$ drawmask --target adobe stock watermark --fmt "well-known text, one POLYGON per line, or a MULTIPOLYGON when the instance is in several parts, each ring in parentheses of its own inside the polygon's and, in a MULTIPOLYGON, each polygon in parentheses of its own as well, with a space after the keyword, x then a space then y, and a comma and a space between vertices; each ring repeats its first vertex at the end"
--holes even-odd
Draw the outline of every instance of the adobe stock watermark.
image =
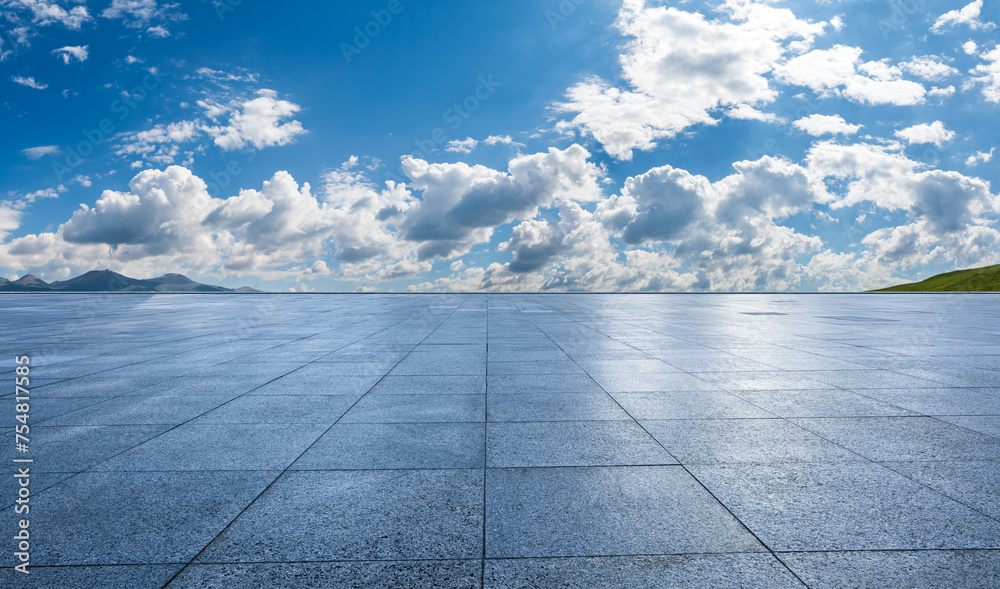
POLYGON ((587 0, 562 0, 555 9, 546 9, 544 15, 552 31, 557 31, 559 25, 568 21, 570 17, 574 15, 578 9, 587 0))
POLYGON ((219 21, 224 22, 227 15, 236 11, 239 6, 242 5, 244 0, 214 0, 212 3, 219 21))
POLYGON ((221 197, 223 191, 229 187, 235 180, 245 172, 245 166, 250 164, 256 160, 258 151, 248 147, 237 152, 242 156, 230 159, 222 169, 214 171, 208 174, 208 180, 207 187, 209 195, 214 198, 221 197))
POLYGON ((95 126, 81 130, 84 139, 75 144, 64 147, 65 158, 52 162, 52 171, 60 183, 78 167, 104 143, 116 133, 121 123, 129 118, 138 107, 149 98, 152 92, 161 86, 167 74, 160 74, 156 68, 150 68, 141 82, 123 95, 110 103, 109 109, 116 117, 109 116, 100 120, 95 126))
MULTIPOLYGON (((502 83, 495 81, 492 74, 477 77, 479 83, 471 94, 454 104, 443 113, 441 119, 453 131, 457 131, 487 101, 491 98, 502 85, 502 83)), ((427 139, 416 140, 415 144, 425 156, 430 154, 440 145, 446 143, 449 139, 448 131, 442 127, 436 127, 427 139)))
POLYGON ((371 19, 362 26, 354 27, 354 36, 351 43, 341 42, 340 49, 346 62, 350 64, 355 57, 359 55, 394 21, 395 17, 402 13, 406 7, 403 0, 389 0, 383 9, 374 10, 370 12, 371 19))
POLYGON ((914 17, 924 6, 926 0, 890 0, 889 4, 890 8, 890 14, 888 18, 879 20, 877 24, 879 31, 882 35, 884 41, 888 41, 890 33, 900 31, 909 25, 914 17))

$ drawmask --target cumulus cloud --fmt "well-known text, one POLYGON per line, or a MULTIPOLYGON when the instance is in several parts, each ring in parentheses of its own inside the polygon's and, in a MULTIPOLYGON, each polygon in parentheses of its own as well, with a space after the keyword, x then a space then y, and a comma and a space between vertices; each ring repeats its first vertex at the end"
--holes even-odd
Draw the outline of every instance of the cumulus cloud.
POLYGON ((693 125, 717 123, 713 112, 720 109, 750 112, 738 109, 742 105, 753 107, 774 101, 776 94, 766 76, 788 51, 799 51, 809 46, 816 36, 822 34, 827 24, 798 19, 790 10, 771 6, 763 2, 726 1, 722 7, 729 20, 708 19, 700 13, 684 11, 674 7, 648 6, 641 0, 626 0, 619 16, 616 27, 628 40, 619 59, 625 87, 619 87, 594 76, 570 88, 565 102, 554 105, 557 113, 572 114, 572 119, 558 122, 556 129, 566 133, 580 132, 594 137, 610 155, 623 160, 631 159, 633 149, 648 150, 655 147, 657 140, 672 137, 693 125))
POLYGON ((955 132, 947 129, 942 121, 934 121, 933 123, 916 125, 894 132, 898 138, 905 140, 910 144, 933 144, 940 147, 946 142, 952 140, 955 136, 955 132))
POLYGON ((728 117, 740 120, 752 120, 769 123, 774 123, 783 122, 782 118, 773 113, 763 112, 747 104, 742 104, 738 106, 730 109, 726 113, 728 117))
POLYGON ((89 55, 89 45, 82 46, 66 46, 52 51, 51 53, 64 61, 64 64, 68 65, 72 61, 81 62, 86 61, 89 55))
POLYGON ((453 140, 448 142, 445 147, 445 151, 455 153, 470 154, 478 145, 479 141, 470 137, 463 140, 453 140))
POLYGON ((37 82, 34 77, 12 76, 12 81, 20 85, 30 88, 38 90, 43 90, 48 88, 48 84, 37 82))
POLYGON ((798 120, 793 123, 794 127, 809 134, 816 137, 828 134, 835 135, 839 134, 844 135, 855 135, 862 127, 862 125, 850 124, 845 121, 840 115, 827 115, 813 114, 798 120))
POLYGON ((940 16, 931 27, 931 32, 937 34, 941 34, 948 29, 960 25, 968 26, 972 30, 990 30, 995 28, 995 24, 988 22, 982 22, 980 19, 981 10, 983 5, 983 0, 976 0, 962 8, 950 11, 940 16))
POLYGON ((1000 103, 1000 45, 997 45, 994 49, 981 55, 983 62, 975 67, 972 71, 973 76, 972 81, 982 85, 982 93, 987 101, 995 103, 1000 103))
POLYGON ((921 104, 925 101, 926 89, 917 82, 902 79, 903 68, 891 65, 884 61, 861 61, 862 49, 843 45, 836 45, 829 49, 814 50, 791 59, 775 68, 775 74, 778 80, 788 84, 808 87, 822 97, 838 96, 862 104, 903 106, 921 104))
POLYGON ((291 118, 302 109, 298 104, 278 99, 276 91, 266 89, 257 91, 257 98, 221 102, 209 99, 197 101, 197 106, 202 109, 205 117, 168 123, 160 123, 142 131, 120 134, 117 138, 116 154, 125 158, 137 158, 133 165, 140 168, 146 163, 161 165, 175 164, 182 157, 190 159, 202 147, 199 143, 209 139, 224 152, 246 148, 260 149, 292 143, 297 136, 306 132, 301 123, 291 118))
POLYGON ((58 155, 61 151, 60 147, 55 145, 47 145, 43 146, 39 146, 25 149, 21 151, 29 160, 37 160, 48 155, 58 155))
POLYGON ((968 167, 972 167, 977 165, 980 163, 987 163, 991 161, 995 152, 995 148, 991 148, 988 152, 979 151, 975 154, 971 156, 966 160, 965 165, 968 167))
POLYGON ((511 160, 506 173, 481 166, 470 166, 464 163, 450 164, 431 164, 409 156, 403 160, 403 168, 412 189, 422 192, 422 199, 407 216, 402 226, 405 239, 422 242, 419 251, 420 259, 425 260, 440 256, 445 258, 463 255, 475 244, 489 241, 495 227, 518 218, 531 218, 539 208, 566 201, 591 202, 601 198, 599 181, 604 175, 603 171, 588 160, 591 154, 577 144, 563 150, 550 148, 548 152, 519 157, 511 160))
POLYGON ((84 205, 54 232, 29 235, 0 244, 0 264, 8 268, 45 267, 54 272, 90 269, 96 264, 142 275, 187 269, 223 278, 256 274, 272 279, 287 277, 303 279, 319 276, 326 263, 315 265, 326 254, 326 246, 333 237, 331 208, 311 195, 309 184, 299 185, 287 172, 278 172, 258 190, 241 190, 239 195, 223 200, 209 196, 205 182, 183 167, 175 166, 162 170, 144 170, 130 182, 128 192, 104 191, 93 207, 84 205))
POLYGON ((960 232, 971 225, 985 225, 1000 209, 1000 199, 991 193, 989 183, 951 171, 926 168, 924 164, 912 160, 888 146, 867 144, 839 145, 829 142, 822 142, 811 149, 807 158, 809 171, 814 183, 829 182, 844 184, 844 188, 830 205, 836 209, 867 202, 889 211, 904 211, 911 217, 940 234, 960 232))
POLYGON ((232 112, 227 125, 219 127, 211 127, 206 130, 214 137, 215 144, 225 150, 235 150, 250 145, 258 149, 278 145, 285 145, 292 142, 295 137, 306 132, 298 120, 286 120, 300 111, 302 107, 289 101, 278 99, 275 91, 267 89, 257 91, 258 97, 241 104, 239 111, 232 112))
POLYGON ((959 73, 957 69, 943 62, 942 58, 938 56, 918 56, 907 62, 903 62, 899 66, 901 70, 921 79, 929 81, 939 81, 959 73))

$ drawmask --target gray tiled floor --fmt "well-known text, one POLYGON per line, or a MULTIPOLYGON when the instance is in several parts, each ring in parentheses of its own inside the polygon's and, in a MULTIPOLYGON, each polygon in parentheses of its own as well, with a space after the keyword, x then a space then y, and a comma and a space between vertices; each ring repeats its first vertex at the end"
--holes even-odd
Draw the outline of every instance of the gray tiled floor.
MULTIPOLYGON (((29 583, 7 568, 0 586, 187 587, 992 587, 1000 571, 1000 299, 993 295, 496 295, 147 296, 1 296, 0 377, 13 381, 13 355, 32 355, 32 576, 29 583)), ((0 388, 0 426, 9 436, 15 423, 13 387, 0 388)), ((5 526, 12 525, 16 483, 6 475, 0 487, 5 526)), ((13 443, 2 452, 10 465, 13 443)))

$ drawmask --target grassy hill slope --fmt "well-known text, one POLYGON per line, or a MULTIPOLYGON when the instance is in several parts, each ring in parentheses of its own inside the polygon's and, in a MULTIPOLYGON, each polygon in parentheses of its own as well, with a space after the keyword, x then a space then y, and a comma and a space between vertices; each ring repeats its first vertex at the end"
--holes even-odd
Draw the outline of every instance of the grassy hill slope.
POLYGON ((1000 291, 1000 264, 983 268, 962 270, 937 275, 920 282, 881 289, 871 292, 987 292, 993 292, 1000 291))

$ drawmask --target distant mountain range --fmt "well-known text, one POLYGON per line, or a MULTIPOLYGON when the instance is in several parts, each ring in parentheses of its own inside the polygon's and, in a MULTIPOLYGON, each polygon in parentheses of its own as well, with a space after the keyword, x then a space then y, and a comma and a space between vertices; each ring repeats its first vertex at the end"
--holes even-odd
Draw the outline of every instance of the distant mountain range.
POLYGON ((900 285, 878 290, 873 292, 995 292, 1000 291, 1000 264, 982 268, 962 270, 937 275, 917 283, 900 285))
POLYGON ((178 274, 170 274, 146 280, 131 278, 108 270, 88 272, 80 276, 63 281, 48 283, 33 275, 29 274, 13 281, 0 278, 0 292, 110 292, 151 293, 155 292, 166 293, 258 293, 262 291, 247 287, 232 289, 198 283, 185 276, 178 274))

